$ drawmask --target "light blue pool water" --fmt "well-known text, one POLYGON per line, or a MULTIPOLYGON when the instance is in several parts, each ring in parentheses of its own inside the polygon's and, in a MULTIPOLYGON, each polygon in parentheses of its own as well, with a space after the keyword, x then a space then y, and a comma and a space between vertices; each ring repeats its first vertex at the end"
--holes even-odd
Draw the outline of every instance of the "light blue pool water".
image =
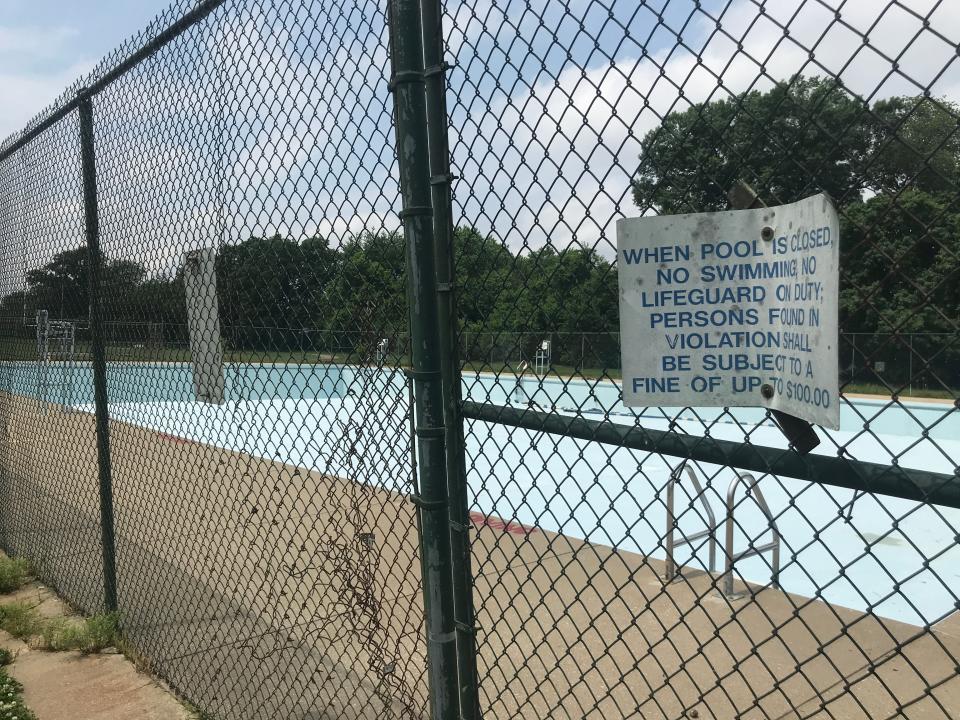
MULTIPOLYGON (((111 366, 108 375, 111 417, 166 433, 407 492, 411 486, 403 471, 409 451, 407 391, 402 372, 360 370, 345 366, 241 365, 226 368, 228 400, 222 407, 194 402, 190 366, 179 363, 111 366)), ((960 587, 960 511, 891 498, 867 496, 787 478, 764 476, 759 483, 783 537, 780 583, 784 590, 919 625, 932 625, 957 610, 960 587)), ((665 487, 676 459, 471 420, 467 428, 468 481, 474 511, 663 559, 666 529, 665 487)), ((854 458, 954 474, 960 454, 960 413, 952 403, 906 402, 892 405, 879 400, 854 399, 842 408, 840 431, 818 430, 824 442, 814 452, 834 455, 840 445, 854 458)), ((621 406, 615 382, 527 380, 485 374, 464 376, 464 395, 476 401, 525 405, 530 401, 556 412, 633 423, 637 414, 621 406)), ((755 409, 651 409, 640 412, 644 427, 701 435, 707 425, 712 437, 740 441, 749 430, 751 443, 786 448, 782 434, 755 409)), ((769 539, 769 525, 753 498, 739 493, 734 552, 769 539)), ((694 465, 706 488, 705 497, 722 523, 725 496, 735 471, 707 464, 694 465)), ((29 363, 0 363, 0 389, 37 396, 37 367, 29 363)), ((675 513, 682 534, 703 529, 702 506, 683 482, 678 486, 675 513)), ((73 395, 62 402, 91 413, 90 366, 73 368, 73 395)), ((771 579, 767 555, 738 561, 736 576, 762 585, 771 579)), ((706 570, 706 544, 677 548, 678 563, 706 570)))
MULTIPOLYGON (((334 365, 312 367, 295 365, 229 364, 224 367, 227 401, 259 400, 275 398, 314 399, 341 396, 347 391, 341 376, 341 368, 334 365)), ((195 399, 192 368, 188 363, 143 363, 129 364, 109 363, 107 369, 108 396, 113 403, 139 403, 189 402, 195 399)), ((79 405, 93 402, 93 373, 90 363, 63 364, 51 362, 46 368, 48 392, 46 399, 62 404, 79 405)), ((0 388, 17 394, 41 398, 41 370, 36 363, 0 363, 0 388)))

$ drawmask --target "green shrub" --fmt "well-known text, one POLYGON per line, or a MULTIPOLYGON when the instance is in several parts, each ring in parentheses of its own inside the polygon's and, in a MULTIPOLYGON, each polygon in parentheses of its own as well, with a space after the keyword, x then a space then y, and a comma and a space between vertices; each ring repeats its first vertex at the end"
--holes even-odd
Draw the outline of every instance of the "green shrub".
POLYGON ((0 593, 10 593, 16 591, 26 583, 28 578, 31 574, 31 570, 29 562, 23 558, 11 558, 3 556, 0 559, 0 593))
POLYGON ((64 618, 51 619, 44 623, 40 633, 41 637, 40 646, 44 650, 57 651, 79 650, 84 653, 94 653, 117 644, 119 631, 117 615, 111 613, 92 616, 79 622, 64 618))
POLYGON ((24 640, 28 640, 39 633, 43 625, 43 621, 33 606, 23 602, 0 604, 0 628, 17 638, 24 640))
POLYGON ((21 684, 7 674, 4 669, 0 667, 0 720, 36 720, 34 713, 27 708, 23 701, 21 684))

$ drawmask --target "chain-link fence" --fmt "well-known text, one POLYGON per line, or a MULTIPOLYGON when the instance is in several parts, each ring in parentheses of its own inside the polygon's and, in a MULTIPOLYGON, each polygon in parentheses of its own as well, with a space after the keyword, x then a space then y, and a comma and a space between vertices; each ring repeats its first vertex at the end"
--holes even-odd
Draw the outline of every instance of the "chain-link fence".
POLYGON ((0 148, 0 542, 8 553, 29 557, 41 578, 86 612, 116 611, 130 652, 210 717, 942 718, 960 716, 960 55, 960 12, 937 0, 659 0, 655 2, 349 2, 207 0, 175 4, 0 148), (623 217, 727 210, 730 190, 745 184, 770 206, 826 192, 840 211, 840 430, 815 429, 821 444, 808 454, 789 446, 774 415, 760 408, 626 407, 623 401, 615 220, 623 217))

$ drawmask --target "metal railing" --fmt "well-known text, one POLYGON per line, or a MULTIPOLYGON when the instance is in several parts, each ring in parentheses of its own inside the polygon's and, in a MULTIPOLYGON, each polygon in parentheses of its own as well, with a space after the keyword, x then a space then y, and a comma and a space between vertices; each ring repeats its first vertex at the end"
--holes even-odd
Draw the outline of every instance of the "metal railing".
MULTIPOLYGON (((667 514, 666 539, 666 559, 664 577, 668 582, 674 580, 679 572, 675 558, 675 549, 679 546, 692 546, 699 541, 706 539, 708 546, 708 559, 707 568, 710 573, 716 572, 716 553, 717 543, 716 534, 718 527, 714 512, 705 496, 705 491, 692 467, 685 463, 671 474, 666 488, 666 508, 667 514), (700 531, 684 534, 678 541, 676 537, 677 523, 675 515, 675 488, 682 472, 686 474, 695 492, 694 499, 699 500, 706 520, 706 528, 700 531)), ((728 555, 732 548, 726 547, 728 555)))
POLYGON ((728 597, 734 597, 734 565, 739 560, 758 555, 769 551, 771 555, 771 567, 772 573, 770 587, 779 588, 780 556, 781 536, 775 519, 763 495, 757 478, 748 473, 735 475, 727 491, 724 544, 725 551, 724 592, 728 597), (737 489, 746 482, 746 494, 752 495, 768 521, 772 538, 769 542, 758 545, 752 544, 746 549, 739 552, 734 552, 735 511, 736 507, 735 496, 737 489))

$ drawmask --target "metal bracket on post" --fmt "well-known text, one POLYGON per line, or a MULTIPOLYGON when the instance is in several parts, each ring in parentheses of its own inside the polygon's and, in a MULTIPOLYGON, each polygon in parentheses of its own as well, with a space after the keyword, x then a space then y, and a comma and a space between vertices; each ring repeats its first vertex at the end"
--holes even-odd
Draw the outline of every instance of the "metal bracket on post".
POLYGON ((476 654, 475 613, 473 602, 472 560, 469 534, 470 522, 461 401, 461 384, 454 270, 454 234, 451 192, 452 175, 450 167, 445 72, 450 66, 443 60, 444 39, 440 0, 421 0, 424 47, 424 80, 428 134, 430 186, 434 228, 436 271, 436 296, 440 357, 449 505, 448 509, 452 565, 453 602, 457 640, 457 661, 460 720, 473 720, 480 717, 476 654))
MULTIPOLYGON (((769 409, 776 424, 792 446, 799 454, 803 455, 808 453, 820 444, 820 439, 810 423, 802 419, 776 409, 769 409)), ((746 182, 740 180, 735 183, 728 193, 728 198, 733 208, 739 210, 766 207, 766 205, 746 182)))
POLYGON ((85 219, 85 232, 88 250, 91 348, 93 372, 100 503, 105 607, 109 613, 118 610, 116 574, 114 515, 113 503, 105 347, 103 332, 101 275, 103 256, 100 247, 92 100, 88 92, 83 89, 78 92, 79 100, 80 141, 85 219))
POLYGON ((432 720, 454 720, 460 716, 456 613, 449 505, 450 501, 446 439, 444 388, 445 349, 440 330, 441 319, 437 293, 438 283, 450 280, 437 277, 434 209, 432 203, 427 104, 424 71, 424 28, 420 0, 390 0, 388 8, 392 76, 390 87, 394 95, 395 125, 402 205, 402 220, 407 259, 407 273, 416 441, 419 474, 418 513, 420 527, 430 712, 432 720))

